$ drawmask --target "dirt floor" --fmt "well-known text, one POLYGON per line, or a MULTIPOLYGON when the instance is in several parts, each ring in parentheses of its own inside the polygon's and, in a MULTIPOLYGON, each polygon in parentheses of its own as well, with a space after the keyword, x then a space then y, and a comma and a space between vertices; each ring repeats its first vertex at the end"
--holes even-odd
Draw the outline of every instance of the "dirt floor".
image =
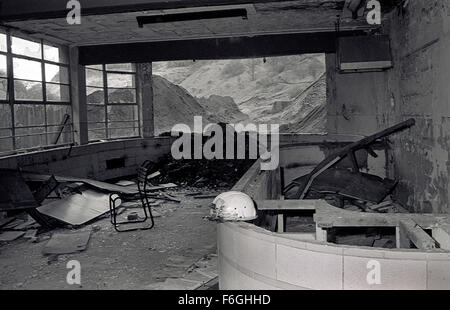
POLYGON ((107 216, 73 231, 92 231, 87 250, 75 254, 43 256, 42 250, 53 232, 68 233, 71 229, 58 229, 39 235, 40 242, 34 243, 23 238, 0 246, 0 289, 148 289, 167 288, 181 277, 198 281, 213 279, 215 266, 204 262, 216 258, 216 223, 203 218, 208 215, 211 198, 199 199, 184 195, 183 190, 174 190, 173 194, 183 199, 181 203, 166 202, 154 208, 156 215, 154 228, 150 230, 118 233, 114 229, 107 216), (67 273, 71 270, 65 266, 71 260, 78 260, 81 265, 81 285, 69 285, 66 280, 67 273), (191 271, 205 266, 205 272, 195 273, 191 271))

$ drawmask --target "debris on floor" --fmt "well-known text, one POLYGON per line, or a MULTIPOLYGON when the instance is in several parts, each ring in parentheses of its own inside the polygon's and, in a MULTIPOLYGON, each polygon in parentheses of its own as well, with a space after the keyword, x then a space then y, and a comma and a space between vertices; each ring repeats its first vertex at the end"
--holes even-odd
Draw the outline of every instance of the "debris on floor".
POLYGON ((5 231, 1 233, 0 234, 0 242, 10 242, 15 240, 19 238, 25 234, 25 232, 21 231, 5 231))
POLYGON ((157 290, 195 290, 218 277, 217 254, 210 254, 203 257, 199 260, 195 260, 191 257, 181 257, 183 256, 170 257, 169 260, 174 261, 175 265, 170 264, 165 264, 177 268, 184 268, 183 276, 176 278, 168 278, 163 282, 152 283, 144 287, 144 289, 157 290))
POLYGON ((154 179, 158 183, 174 182, 182 186, 189 186, 199 188, 231 188, 250 167, 254 162, 254 160, 243 159, 241 160, 209 160, 205 159, 193 160, 181 159, 183 160, 175 160, 170 154, 156 164, 155 168, 162 173, 154 179))
POLYGON ((86 250, 89 241, 90 235, 89 230, 84 232, 66 233, 67 234, 57 233, 53 234, 51 238, 45 246, 42 251, 43 255, 48 255, 55 254, 53 255, 67 254, 79 252, 86 250))

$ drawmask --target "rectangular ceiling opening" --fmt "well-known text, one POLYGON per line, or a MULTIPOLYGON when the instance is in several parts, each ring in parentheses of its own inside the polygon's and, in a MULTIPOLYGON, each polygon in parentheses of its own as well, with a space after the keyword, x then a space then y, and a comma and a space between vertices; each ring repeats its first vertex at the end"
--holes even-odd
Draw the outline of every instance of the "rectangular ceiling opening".
POLYGON ((143 16, 138 16, 137 21, 140 28, 147 24, 165 23, 186 21, 203 20, 213 19, 232 18, 240 17, 243 19, 247 19, 247 10, 244 8, 235 8, 237 9, 215 10, 205 11, 189 12, 166 14, 153 15, 143 16))

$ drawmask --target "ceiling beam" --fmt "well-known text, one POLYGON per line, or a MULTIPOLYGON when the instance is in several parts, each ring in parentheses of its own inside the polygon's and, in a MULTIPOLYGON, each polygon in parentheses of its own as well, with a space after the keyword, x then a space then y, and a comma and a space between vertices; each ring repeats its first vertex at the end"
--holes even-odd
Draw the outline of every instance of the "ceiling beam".
MULTIPOLYGON (((255 4, 273 2, 286 2, 292 0, 190 0, 79 0, 81 7, 81 12, 83 16, 90 15, 97 15, 130 12, 153 10, 162 10, 224 5, 255 4)), ((4 0, 0 2, 0 21, 7 22, 35 19, 64 18, 69 11, 66 7, 68 0, 4 0)), ((333 2, 343 4, 346 0, 327 0, 326 2, 333 2)), ((320 3, 325 0, 308 0, 309 3, 316 1, 320 3)))
MULTIPOLYGON (((79 46, 80 63, 84 65, 130 62, 138 63, 143 62, 183 60, 229 59, 263 57, 293 55, 311 53, 335 53, 335 32, 268 35, 249 37, 238 37, 207 39, 185 40, 131 43, 84 46, 79 46)), ((347 34, 356 34, 356 32, 347 32, 347 34)))

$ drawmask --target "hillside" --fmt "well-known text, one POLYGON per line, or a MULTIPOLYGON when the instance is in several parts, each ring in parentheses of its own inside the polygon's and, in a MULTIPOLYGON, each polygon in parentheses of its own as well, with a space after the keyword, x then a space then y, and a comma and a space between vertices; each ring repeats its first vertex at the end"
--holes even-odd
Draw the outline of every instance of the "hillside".
POLYGON ((205 110, 194 97, 191 96, 187 91, 159 76, 153 76, 154 107, 155 129, 155 134, 160 134, 166 132, 170 132, 173 126, 174 125, 179 123, 188 125, 193 129, 193 124, 194 116, 202 116, 203 118, 204 125, 208 122, 218 122, 221 120, 205 110))
POLYGON ((160 62, 153 65, 153 73, 164 77, 173 83, 181 86, 193 96, 198 98, 199 103, 212 113, 221 117, 225 116, 233 120, 242 117, 239 113, 247 114, 250 121, 257 123, 277 123, 290 132, 295 131, 314 133, 323 131, 325 121, 323 113, 316 113, 314 118, 309 114, 316 110, 322 110, 318 106, 325 105, 326 100, 325 65, 324 55, 319 54, 273 57, 265 60, 260 58, 256 59, 191 61, 160 62), (238 110, 227 107, 231 102, 231 97, 237 106, 238 110), (211 100, 208 104, 203 101, 207 99, 211 100))
POLYGON ((207 111, 211 114, 216 116, 221 122, 228 123, 234 123, 243 122, 247 120, 249 116, 241 112, 239 108, 234 101, 232 97, 228 96, 224 97, 216 95, 212 95, 208 98, 196 98, 200 105, 207 111))

